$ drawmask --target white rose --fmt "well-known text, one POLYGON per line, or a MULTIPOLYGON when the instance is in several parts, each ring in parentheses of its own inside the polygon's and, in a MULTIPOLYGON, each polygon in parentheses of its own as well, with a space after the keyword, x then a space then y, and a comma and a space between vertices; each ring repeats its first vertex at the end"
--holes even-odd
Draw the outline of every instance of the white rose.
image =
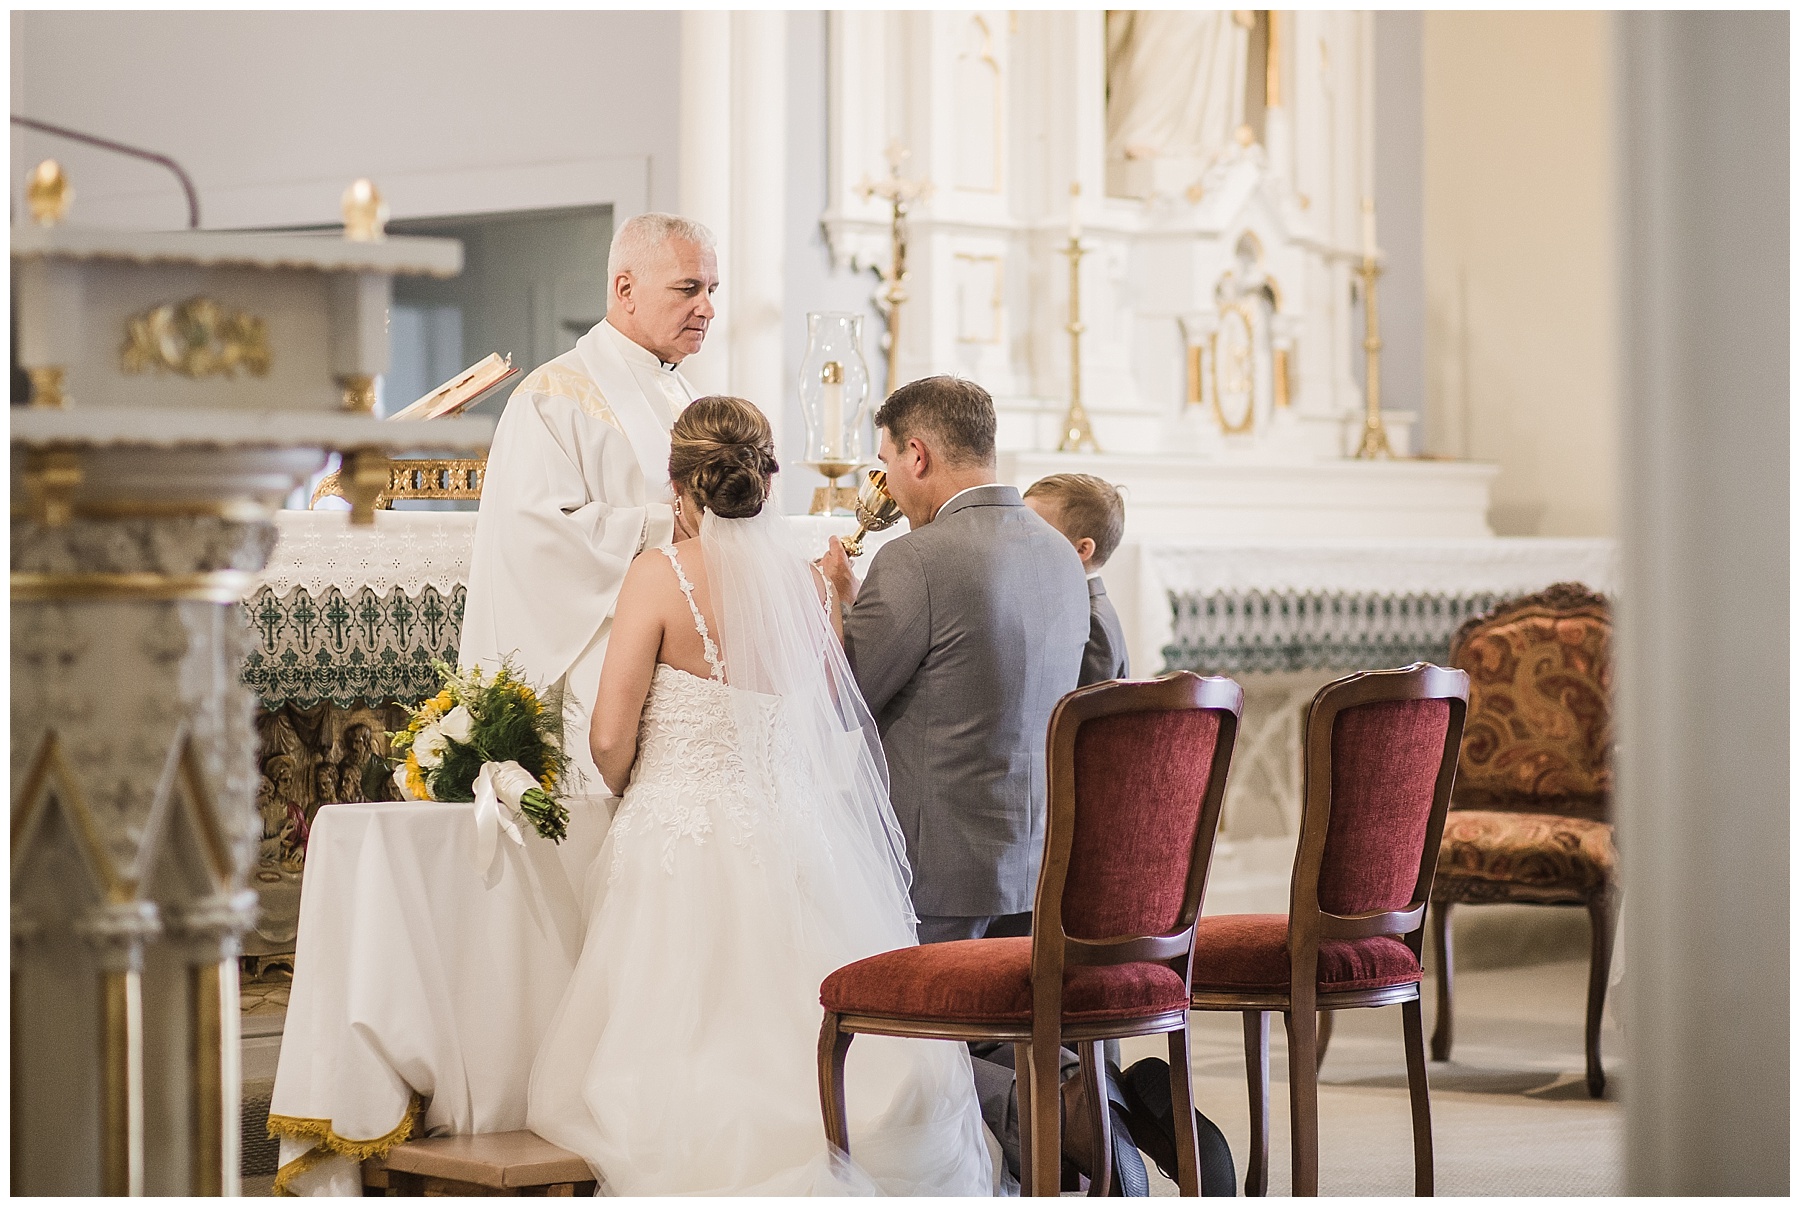
POLYGON ((429 724, 416 735, 412 748, 419 766, 423 769, 433 769, 440 765, 445 746, 446 738, 436 722, 429 724))
POLYGON ((472 731, 472 716, 464 706, 458 705, 436 723, 440 733, 446 738, 465 744, 469 741, 472 731))
POLYGON ((423 728, 414 740, 413 749, 420 767, 427 770, 439 767, 445 752, 447 739, 467 743, 472 732, 472 718, 465 707, 458 705, 445 715, 423 728))

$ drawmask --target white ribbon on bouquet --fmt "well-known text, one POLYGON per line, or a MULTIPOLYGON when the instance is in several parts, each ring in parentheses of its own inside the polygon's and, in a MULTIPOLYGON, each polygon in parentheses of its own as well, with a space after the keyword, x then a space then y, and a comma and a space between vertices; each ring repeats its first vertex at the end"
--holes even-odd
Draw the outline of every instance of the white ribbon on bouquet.
POLYGON ((524 846, 524 837, 514 817, 520 813, 522 797, 531 790, 540 787, 536 778, 517 761, 483 763, 473 785, 476 833, 475 869, 478 875, 487 877, 496 853, 499 830, 503 830, 516 845, 524 846))

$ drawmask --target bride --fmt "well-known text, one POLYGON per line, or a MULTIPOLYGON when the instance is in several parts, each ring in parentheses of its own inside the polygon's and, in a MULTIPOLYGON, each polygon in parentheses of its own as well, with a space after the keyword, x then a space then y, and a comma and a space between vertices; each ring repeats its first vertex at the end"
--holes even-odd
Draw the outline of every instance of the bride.
POLYGON ((705 397, 689 405, 671 431, 670 474, 678 492, 676 545, 638 556, 622 585, 592 721, 591 750, 608 788, 624 797, 587 882, 589 925, 582 955, 531 1073, 529 1127, 588 1159, 607 1194, 988 1194, 992 1167, 964 1044, 866 1037, 852 1048, 847 1076, 853 1162, 828 1147, 821 1122, 816 1069, 820 982, 839 965, 915 942, 904 843, 890 808, 879 740, 838 641, 834 603, 783 518, 766 506, 776 465, 769 422, 753 405, 732 397, 705 397))

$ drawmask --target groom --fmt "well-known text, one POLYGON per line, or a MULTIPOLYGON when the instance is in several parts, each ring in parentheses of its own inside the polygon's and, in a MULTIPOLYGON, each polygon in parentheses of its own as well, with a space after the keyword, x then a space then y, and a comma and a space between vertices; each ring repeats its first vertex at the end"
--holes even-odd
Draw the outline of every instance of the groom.
MULTIPOLYGON (((1024 505, 1017 489, 996 482, 994 407, 986 390, 968 381, 939 375, 894 390, 875 416, 888 490, 910 523, 911 532, 882 546, 859 585, 835 537, 823 565, 846 607, 845 648, 869 708, 877 720, 888 762, 892 805, 907 842, 921 943, 1028 934, 1044 839, 1048 719, 1057 701, 1077 686, 1089 627, 1088 584, 1071 543, 1024 505)), ((978 1056, 973 1065, 984 1116, 1003 1148, 1013 1177, 1019 1169, 1017 1105, 1011 1066, 978 1056)))

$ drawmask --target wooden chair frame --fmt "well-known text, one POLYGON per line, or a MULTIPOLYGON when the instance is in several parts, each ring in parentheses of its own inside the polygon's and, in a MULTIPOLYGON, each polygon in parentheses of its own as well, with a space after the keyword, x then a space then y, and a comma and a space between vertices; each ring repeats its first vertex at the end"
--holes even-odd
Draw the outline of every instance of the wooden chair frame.
MULTIPOLYGON (((1602 1098, 1606 1081, 1601 1051, 1601 1034, 1618 917, 1619 886, 1612 882, 1585 894, 1555 887, 1535 892, 1523 885, 1498 886, 1456 881, 1438 885, 1429 915, 1436 967, 1436 1020, 1430 1040, 1431 1060, 1443 1062, 1450 1059, 1454 1036, 1453 989, 1453 947, 1449 920, 1453 906, 1498 903, 1533 904, 1585 908, 1590 922, 1590 952, 1584 1037, 1585 1081, 1590 1098, 1602 1098)), ((1534 613, 1573 617, 1585 614, 1611 625, 1610 601, 1579 583, 1565 582, 1508 602, 1464 622, 1453 637, 1448 661, 1455 666, 1463 663, 1470 642, 1481 632, 1534 613)), ((1610 800, 1604 795, 1596 799, 1586 796, 1545 799, 1529 810, 1610 822, 1610 800)), ((1517 798, 1458 800, 1455 807, 1508 812, 1521 808, 1517 798)))
POLYGON ((1034 904, 1031 961, 1032 1017, 1022 1022, 989 1023, 826 1013, 820 1034, 819 1069, 822 1111, 828 1141, 849 1153, 844 1071, 849 1044, 856 1033, 1013 1043, 1020 1113, 1022 1193, 1055 1196, 1061 1192, 1060 1048, 1066 1040, 1078 1050, 1089 1103, 1095 1104, 1092 1138, 1097 1168, 1088 1193, 1101 1198, 1110 1192, 1111 1123, 1103 1081, 1102 1046, 1105 1039, 1167 1033, 1177 1131, 1178 1182, 1184 1195, 1199 1194, 1198 1145, 1191 1094, 1187 1013, 1183 1008, 1134 1018, 1062 1025, 1063 977, 1068 966, 1155 962, 1172 968, 1191 986, 1194 929, 1204 897, 1229 768, 1243 706, 1243 688, 1231 680, 1178 672, 1149 681, 1112 681, 1073 692, 1060 700, 1047 725, 1049 757, 1045 850, 1034 904), (1178 924, 1166 934, 1116 936, 1092 941, 1068 935, 1063 928, 1063 898, 1072 858, 1076 807, 1075 746, 1082 724, 1109 716, 1185 709, 1218 711, 1220 724, 1194 841, 1178 924))
POLYGON ((1266 1194, 1269 1139, 1269 1013, 1283 1013, 1288 1036, 1293 1194, 1318 1195, 1318 1012, 1401 1004, 1413 1123, 1416 1194, 1433 1194, 1434 1172, 1419 983, 1320 994, 1316 983, 1320 941, 1396 935, 1418 958, 1447 808, 1454 782, 1468 698, 1468 676, 1462 671, 1418 662, 1406 669, 1360 672, 1327 685, 1314 697, 1306 721, 1303 816, 1292 878, 1288 930, 1290 981, 1285 991, 1195 992, 1192 1009, 1243 1012, 1252 1143, 1244 1190, 1247 1195, 1266 1194), (1318 889, 1332 806, 1332 737, 1339 713, 1372 702, 1448 699, 1451 711, 1411 902, 1402 909, 1351 915, 1327 914, 1318 903, 1318 889))

